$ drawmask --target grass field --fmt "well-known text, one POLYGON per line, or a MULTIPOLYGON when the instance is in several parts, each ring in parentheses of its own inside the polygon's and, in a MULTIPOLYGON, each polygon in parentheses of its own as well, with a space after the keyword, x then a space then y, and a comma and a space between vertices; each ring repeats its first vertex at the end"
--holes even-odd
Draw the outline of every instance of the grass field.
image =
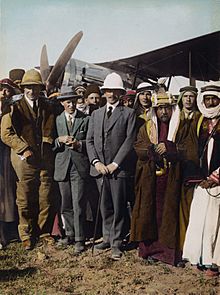
POLYGON ((142 259, 138 258, 136 250, 125 252, 121 260, 117 261, 111 260, 110 250, 100 254, 96 253, 92 256, 90 248, 80 256, 74 256, 72 247, 65 249, 58 249, 53 246, 42 246, 28 252, 23 250, 20 243, 11 243, 7 249, 0 251, 0 295, 5 294, 34 294, 39 295, 58 294, 89 295, 97 294, 110 295, 126 295, 133 294, 146 295, 166 294, 213 295, 220 294, 220 286, 218 278, 213 278, 209 279, 202 273, 194 270, 189 266, 183 269, 173 267, 160 263, 150 264, 142 259))

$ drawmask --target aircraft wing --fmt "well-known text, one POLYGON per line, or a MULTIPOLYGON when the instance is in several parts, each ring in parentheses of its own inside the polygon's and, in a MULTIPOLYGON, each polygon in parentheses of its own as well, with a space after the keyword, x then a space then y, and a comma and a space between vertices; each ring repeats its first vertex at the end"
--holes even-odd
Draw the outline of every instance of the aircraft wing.
POLYGON ((143 80, 150 78, 156 80, 161 77, 176 76, 183 76, 189 78, 193 77, 197 80, 207 81, 208 80, 219 80, 220 76, 220 31, 208 34, 192 39, 188 40, 135 56, 112 61, 97 64, 114 70, 123 72, 127 74, 133 75, 143 80))

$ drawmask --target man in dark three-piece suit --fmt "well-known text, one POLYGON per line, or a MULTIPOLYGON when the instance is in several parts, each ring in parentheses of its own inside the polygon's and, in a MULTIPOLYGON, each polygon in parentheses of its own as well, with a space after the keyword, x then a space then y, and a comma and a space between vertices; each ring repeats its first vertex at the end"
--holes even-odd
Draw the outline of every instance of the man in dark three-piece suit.
POLYGON ((66 234, 69 239, 75 240, 75 253, 80 254, 85 248, 85 223, 86 201, 85 192, 89 175, 89 163, 88 158, 86 155, 86 146, 85 142, 89 118, 83 113, 76 109, 77 96, 67 88, 58 98, 65 109, 56 119, 56 125, 57 137, 55 140, 55 152, 56 150, 54 179, 58 182, 62 200, 61 209, 66 234))
POLYGON ((96 177, 97 183, 101 196, 101 203, 100 207, 103 223, 102 229, 103 231, 103 242, 95 247, 98 250, 103 250, 111 247, 112 251, 112 258, 116 260, 120 259, 122 255, 121 248, 122 241, 125 233, 125 221, 127 201, 126 194, 126 179, 129 175, 129 155, 132 149, 135 138, 135 115, 134 110, 120 105, 119 100, 120 96, 125 93, 121 77, 115 73, 107 75, 102 88, 107 101, 107 104, 99 109, 94 111, 91 116, 87 136, 87 150, 91 166, 90 175, 96 177))

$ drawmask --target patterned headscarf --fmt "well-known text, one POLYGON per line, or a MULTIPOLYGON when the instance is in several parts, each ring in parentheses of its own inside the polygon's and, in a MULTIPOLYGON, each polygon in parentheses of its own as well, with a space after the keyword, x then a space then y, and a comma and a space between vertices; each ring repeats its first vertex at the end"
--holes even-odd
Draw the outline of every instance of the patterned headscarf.
POLYGON ((211 82, 205 86, 201 88, 200 92, 197 99, 197 104, 200 111, 203 115, 204 117, 212 119, 213 118, 220 116, 220 104, 215 107, 211 108, 206 108, 205 104, 204 103, 204 96, 208 95, 212 95, 217 96, 220 100, 220 83, 219 81, 217 82, 211 82))

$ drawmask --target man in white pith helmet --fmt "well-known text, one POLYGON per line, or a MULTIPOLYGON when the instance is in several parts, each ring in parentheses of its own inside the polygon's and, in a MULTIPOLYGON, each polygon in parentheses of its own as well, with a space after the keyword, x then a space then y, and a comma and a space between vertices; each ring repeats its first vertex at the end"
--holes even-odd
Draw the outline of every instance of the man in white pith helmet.
POLYGON ((103 242, 95 247, 98 250, 104 250, 108 248, 112 248, 112 259, 119 260, 122 255, 121 248, 122 240, 124 236, 125 224, 125 217, 127 213, 126 183, 126 179, 129 175, 129 155, 132 149, 136 134, 135 129, 135 114, 134 110, 121 105, 119 102, 121 95, 126 94, 121 77, 117 73, 112 73, 107 76, 101 89, 103 91, 107 101, 106 105, 94 111, 91 116, 87 137, 87 150, 91 166, 90 174, 96 178, 97 183, 101 197, 101 204, 100 208, 103 221, 102 227, 103 231, 103 242))
POLYGON ((52 150, 54 122, 54 115, 51 106, 44 98, 40 97, 40 93, 44 87, 40 73, 32 68, 24 74, 21 83, 24 93, 18 101, 11 105, 7 113, 2 117, 1 134, 2 141, 11 148, 11 161, 17 175, 17 201, 19 217, 19 225, 18 227, 20 239, 25 250, 31 250, 39 237, 46 243, 52 244, 54 240, 50 236, 53 220, 51 213, 53 212, 52 207, 52 198, 53 194, 52 190, 53 178, 53 155, 52 150))

